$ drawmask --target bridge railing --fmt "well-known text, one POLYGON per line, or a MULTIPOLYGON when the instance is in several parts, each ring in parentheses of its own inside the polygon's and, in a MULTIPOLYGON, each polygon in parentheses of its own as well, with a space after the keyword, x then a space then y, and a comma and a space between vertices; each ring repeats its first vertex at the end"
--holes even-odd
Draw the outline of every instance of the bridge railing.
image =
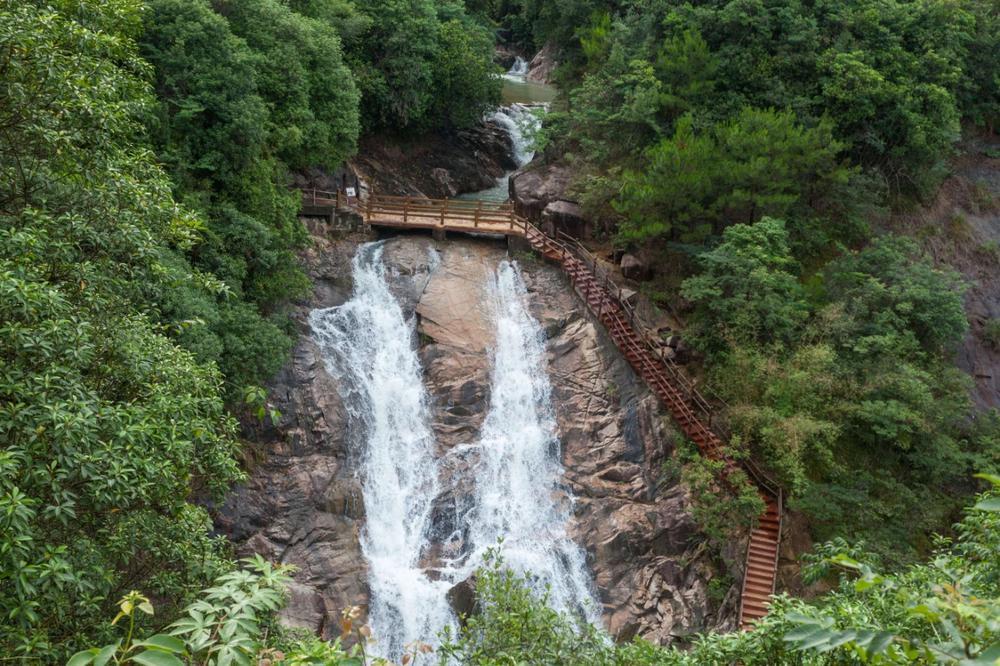
POLYGON ((302 193, 303 203, 315 206, 326 206, 333 205, 339 209, 348 205, 348 198, 345 193, 338 191, 328 191, 311 188, 301 190, 302 193))
POLYGON ((472 229, 481 228, 485 231, 509 231, 523 234, 523 223, 514 213, 510 204, 481 201, 470 201, 454 199, 439 200, 381 195, 372 195, 360 207, 368 222, 398 223, 428 226, 433 225, 444 227, 449 223, 462 223, 461 226, 466 227, 471 223, 472 229))

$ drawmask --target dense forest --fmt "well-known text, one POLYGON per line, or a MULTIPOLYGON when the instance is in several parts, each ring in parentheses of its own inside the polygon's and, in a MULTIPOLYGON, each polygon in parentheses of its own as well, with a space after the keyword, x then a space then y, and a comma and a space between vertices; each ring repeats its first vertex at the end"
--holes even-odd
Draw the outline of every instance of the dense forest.
MULTIPOLYGON (((954 366, 954 346, 968 331, 961 276, 936 264, 913 239, 885 231, 890 214, 931 202, 965 136, 992 136, 1000 117, 1000 10, 992 0, 798 2, 794 0, 368 0, 0 0, 0 618, 0 653, 18 663, 365 664, 366 628, 343 610, 344 644, 295 634, 276 623, 289 568, 257 560, 236 562, 203 508, 245 477, 239 423, 271 418, 264 384, 285 364, 296 334, 285 309, 311 288, 295 257, 308 243, 291 174, 310 166, 332 171, 356 153, 361 136, 449 133, 475 124, 501 100, 493 52, 498 39, 528 55, 548 44, 557 55, 559 96, 536 139, 541 158, 570 165, 577 196, 610 243, 655 257, 657 278, 642 287, 662 306, 685 309, 707 387, 725 408, 734 455, 765 460, 819 544, 802 569, 806 582, 824 581, 831 591, 809 602, 782 596, 754 632, 690 638, 684 649, 609 642, 598 632, 547 608, 495 557, 478 577, 479 612, 435 654, 416 643, 405 663, 552 664, 1000 663, 1000 476, 1000 415, 972 409, 968 378, 954 366)), ((731 536, 734 513, 759 514, 753 501, 714 482, 702 461, 685 457, 669 469, 702 496, 703 531, 718 544, 731 536)), ((984 211, 1000 208, 985 189, 978 194, 984 211)))

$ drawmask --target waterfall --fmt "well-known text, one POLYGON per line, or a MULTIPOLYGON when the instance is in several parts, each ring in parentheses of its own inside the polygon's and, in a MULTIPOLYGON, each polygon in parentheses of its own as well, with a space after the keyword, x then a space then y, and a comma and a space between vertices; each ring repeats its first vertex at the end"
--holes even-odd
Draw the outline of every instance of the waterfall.
POLYGON ((328 369, 337 377, 350 418, 352 435, 360 445, 360 471, 366 523, 361 536, 362 551, 369 565, 371 600, 368 618, 377 641, 376 652, 389 659, 398 660, 405 644, 416 639, 434 643, 438 632, 455 620, 445 597, 449 582, 430 579, 420 565, 427 552, 432 503, 439 491, 438 471, 421 369, 415 348, 413 323, 406 320, 399 305, 388 289, 382 258, 382 243, 362 244, 352 261, 354 291, 351 299, 342 306, 313 311, 308 319, 328 369))
POLYGON ((519 168, 532 160, 534 154, 531 148, 535 134, 541 126, 541 120, 534 110, 536 107, 518 103, 507 106, 501 107, 487 117, 498 124, 510 135, 513 146, 513 156, 519 168))
POLYGON ((470 566, 480 565, 483 553, 502 537, 505 564, 520 572, 530 574, 534 590, 539 594, 548 587, 551 607, 581 613, 590 623, 600 626, 599 610, 583 551, 566 534, 572 498, 560 485, 563 472, 550 394, 543 332, 526 308, 527 292, 517 265, 506 261, 499 266, 493 287, 497 335, 493 358, 490 407, 481 431, 478 461, 473 471, 476 482, 474 504, 468 515, 470 566))
POLYGON ((560 484, 563 472, 550 395, 543 333, 526 308, 527 292, 516 263, 501 262, 491 288, 497 338, 492 355, 490 406, 478 441, 457 448, 472 454, 469 476, 474 488, 462 498, 457 532, 443 539, 451 544, 434 543, 433 504, 442 493, 439 468, 413 326, 390 291, 382 259, 383 243, 362 244, 352 262, 354 289, 351 300, 341 306, 313 311, 308 319, 326 365, 335 377, 348 411, 353 450, 357 451, 366 523, 359 540, 369 567, 370 604, 369 616, 378 655, 398 662, 405 645, 415 640, 436 644, 439 632, 457 622, 447 600, 447 591, 482 565, 484 553, 502 538, 506 565, 529 576, 533 590, 540 594, 548 588, 551 607, 581 613, 590 623, 600 626, 599 612, 583 551, 566 534, 572 497, 560 484), (440 546, 457 557, 435 561, 432 550, 440 546))
POLYGON ((524 58, 517 56, 514 63, 508 71, 506 76, 517 79, 522 79, 526 76, 528 69, 528 63, 524 58))

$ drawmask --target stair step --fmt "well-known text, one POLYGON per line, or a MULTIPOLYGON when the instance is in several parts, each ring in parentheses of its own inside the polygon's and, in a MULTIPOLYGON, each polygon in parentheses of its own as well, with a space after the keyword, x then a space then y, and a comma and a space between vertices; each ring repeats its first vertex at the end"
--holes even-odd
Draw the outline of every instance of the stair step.
POLYGON ((748 557, 756 556, 755 555, 773 562, 774 558, 777 553, 777 545, 751 541, 751 542, 748 548, 748 557))

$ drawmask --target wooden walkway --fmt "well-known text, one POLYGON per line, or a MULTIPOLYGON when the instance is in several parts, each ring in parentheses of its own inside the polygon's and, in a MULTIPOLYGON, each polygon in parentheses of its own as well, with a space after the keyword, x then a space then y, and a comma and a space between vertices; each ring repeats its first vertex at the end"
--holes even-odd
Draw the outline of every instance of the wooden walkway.
POLYGON ((371 196, 363 203, 316 195, 314 190, 311 196, 312 205, 322 201, 334 206, 346 206, 362 216, 366 225, 399 228, 436 229, 455 232, 499 234, 524 238, 533 250, 561 266, 590 310, 605 327, 613 341, 634 369, 654 392, 684 433, 706 457, 725 462, 726 476, 741 468, 757 486, 766 507, 750 534, 741 591, 739 619, 741 628, 750 629, 754 621, 764 616, 775 587, 783 510, 781 488, 750 461, 737 462, 727 456, 720 438, 711 428, 712 407, 687 379, 683 372, 670 360, 637 320, 634 308, 622 298, 622 292, 593 255, 574 239, 564 235, 552 238, 515 213, 511 205, 459 200, 432 200, 403 197, 371 196))

